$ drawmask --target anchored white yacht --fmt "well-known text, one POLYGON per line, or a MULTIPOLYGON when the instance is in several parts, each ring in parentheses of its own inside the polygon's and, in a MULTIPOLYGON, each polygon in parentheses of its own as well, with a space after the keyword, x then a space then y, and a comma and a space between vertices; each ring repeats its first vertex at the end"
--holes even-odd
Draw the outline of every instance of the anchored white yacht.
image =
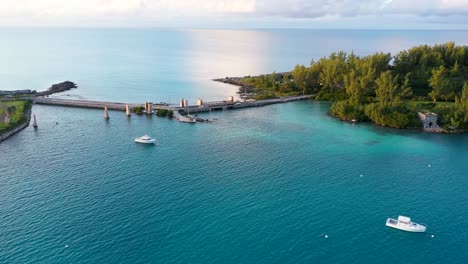
POLYGON ((139 143, 148 144, 154 144, 156 141, 156 139, 154 139, 147 135, 145 135, 141 137, 135 139, 135 142, 139 143))
POLYGON ((411 218, 403 216, 399 216, 398 219, 388 218, 386 222, 386 226, 410 232, 425 232, 426 230, 426 226, 412 222, 411 218))

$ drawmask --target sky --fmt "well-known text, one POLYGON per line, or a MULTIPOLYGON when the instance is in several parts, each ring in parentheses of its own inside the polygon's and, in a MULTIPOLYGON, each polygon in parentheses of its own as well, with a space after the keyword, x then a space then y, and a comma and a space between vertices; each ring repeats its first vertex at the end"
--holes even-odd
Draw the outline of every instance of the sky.
POLYGON ((330 28, 343 29, 347 28, 366 29, 468 29, 468 0, 0 0, 0 27, 148 27, 203 28, 330 28))

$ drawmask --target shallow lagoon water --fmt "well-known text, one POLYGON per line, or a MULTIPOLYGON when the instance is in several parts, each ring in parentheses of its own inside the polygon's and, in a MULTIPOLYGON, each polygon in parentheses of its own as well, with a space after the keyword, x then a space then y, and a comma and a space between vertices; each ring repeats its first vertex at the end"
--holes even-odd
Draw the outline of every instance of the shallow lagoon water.
POLYGON ((465 217, 468 213, 466 205, 467 136, 430 135, 342 123, 327 116, 328 103, 298 102, 245 110, 211 113, 214 123, 189 125, 158 117, 133 116, 128 121, 122 112, 111 112, 111 119, 106 123, 98 110, 35 106, 34 110, 41 117, 39 130, 28 128, 20 134, 0 145, 2 156, 0 169, 1 181, 2 263, 184 263, 188 262, 211 263, 227 262, 294 263, 323 262, 389 263, 402 261, 406 263, 462 263, 467 256, 464 250, 467 238, 465 217), (385 219, 399 214, 408 215, 429 226, 427 234, 411 234, 385 227, 385 219), (154 147, 136 144, 132 139, 145 133, 156 136, 160 143, 154 147))
MULTIPOLYGON (((110 111, 110 121, 104 121, 101 110, 40 106, 32 107, 38 118, 39 129, 28 128, 0 145, 0 263, 464 263, 468 257, 465 249, 468 238, 467 205, 468 139, 466 135, 431 135, 418 132, 388 129, 366 124, 355 125, 338 121, 328 116, 329 103, 305 101, 232 111, 206 113, 201 116, 216 119, 214 123, 189 125, 164 118, 140 116, 125 117, 123 112, 110 111), (385 219, 404 214, 428 226, 427 234, 412 234, 385 227, 385 219), (133 139, 146 133, 157 138, 160 144, 152 147, 134 143, 133 139)), ((112 88, 93 89, 83 85, 73 93, 85 98, 99 99, 112 88)), ((141 100, 124 90, 116 82, 112 97, 119 100, 141 100)), ((1 82, 15 83, 14 78, 8 77, 1 82)), ((14 87, 23 87, 19 80, 14 87)), ((44 68, 44 76, 51 70, 44 68)))

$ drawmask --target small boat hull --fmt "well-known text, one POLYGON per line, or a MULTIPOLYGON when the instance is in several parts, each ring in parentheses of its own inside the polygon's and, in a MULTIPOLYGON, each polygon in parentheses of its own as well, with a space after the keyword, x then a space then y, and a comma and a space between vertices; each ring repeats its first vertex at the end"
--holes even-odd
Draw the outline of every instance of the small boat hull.
POLYGON ((196 123, 197 121, 196 119, 188 117, 182 116, 176 116, 176 119, 181 122, 188 123, 196 123))
POLYGON ((197 121, 197 119, 190 116, 191 115, 185 116, 181 115, 178 111, 174 111, 173 114, 175 119, 176 119, 181 122, 188 123, 196 123, 197 121))
POLYGON ((408 222, 402 222, 395 219, 389 218, 388 218, 386 222, 386 226, 397 229, 409 232, 413 232, 420 233, 426 232, 426 226, 415 223, 410 221, 408 222))
POLYGON ((135 139, 136 144, 137 143, 146 144, 152 144, 156 143, 156 140, 152 139, 153 140, 146 140, 146 141, 138 139, 135 139))
POLYGON ((146 144, 154 144, 156 143, 156 139, 150 137, 146 135, 135 139, 134 141, 137 143, 146 144))

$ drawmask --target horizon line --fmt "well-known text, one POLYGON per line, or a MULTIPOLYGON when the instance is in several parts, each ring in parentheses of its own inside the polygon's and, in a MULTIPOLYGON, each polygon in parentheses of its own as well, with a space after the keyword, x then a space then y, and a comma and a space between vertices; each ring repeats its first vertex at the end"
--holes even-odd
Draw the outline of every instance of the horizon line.
POLYGON ((468 29, 455 29, 433 28, 361 28, 357 27, 345 28, 333 27, 329 28, 307 27, 235 27, 201 27, 157 26, 61 26, 39 25, 30 25, 8 26, 0 25, 0 29, 69 29, 73 30, 80 29, 93 29, 102 30, 117 29, 115 30, 124 29, 131 29, 142 30, 149 29, 172 30, 357 30, 380 31, 468 31, 468 29))

